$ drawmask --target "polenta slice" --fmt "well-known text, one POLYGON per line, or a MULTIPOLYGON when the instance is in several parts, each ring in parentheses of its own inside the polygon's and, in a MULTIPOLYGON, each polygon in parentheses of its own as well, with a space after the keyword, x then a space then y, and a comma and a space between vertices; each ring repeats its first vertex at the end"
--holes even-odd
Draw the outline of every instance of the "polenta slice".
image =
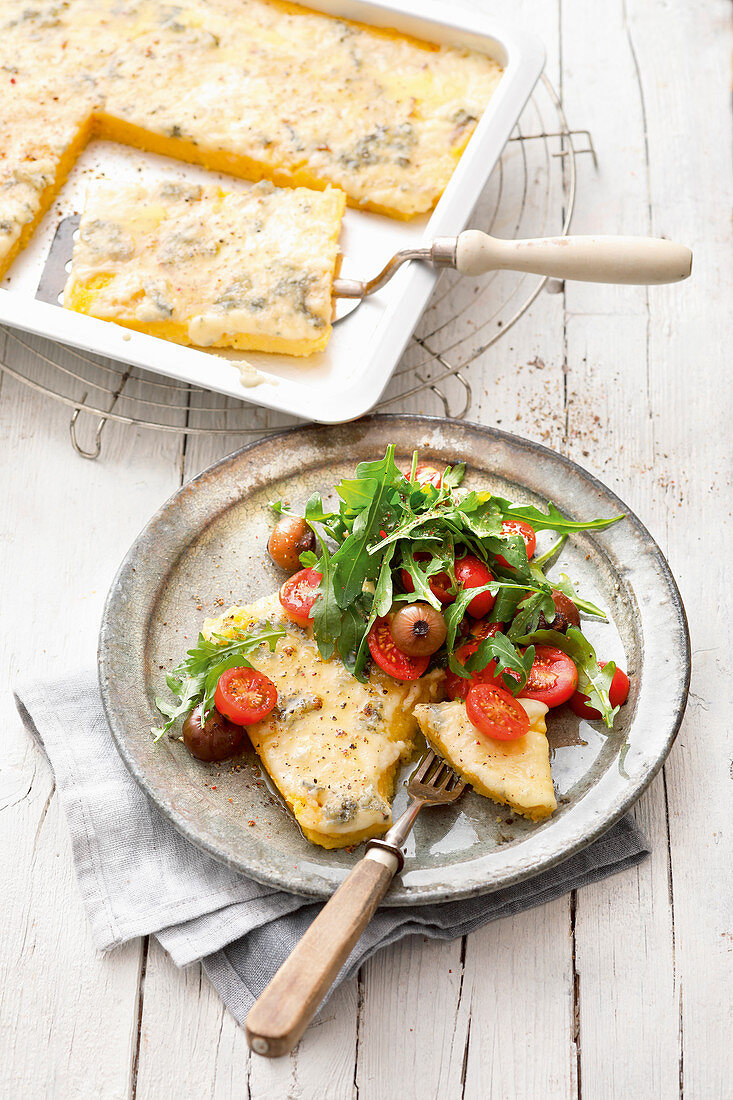
POLYGON ((426 738, 446 761, 482 795, 509 806, 521 815, 536 821, 548 816, 558 807, 550 773, 549 747, 546 735, 545 717, 548 707, 534 700, 517 699, 530 718, 530 728, 525 736, 512 741, 493 740, 481 735, 467 717, 465 703, 459 700, 431 705, 417 705, 414 713, 426 738))
POLYGON ((156 185, 102 186, 91 194, 83 214, 64 297, 65 307, 183 344, 278 352, 304 357, 324 348, 330 335, 332 308, 331 289, 338 251, 338 237, 346 200, 343 192, 330 188, 321 193, 305 189, 283 190, 263 181, 246 192, 228 193, 218 188, 166 182, 156 185))
POLYGON ((231 637, 261 629, 266 621, 284 628, 288 635, 279 641, 273 653, 265 646, 250 656, 251 664, 276 684, 279 703, 266 719, 247 728, 249 737, 262 762, 310 842, 329 848, 349 846, 385 832, 392 822, 391 803, 398 766, 413 755, 418 727, 413 714, 414 705, 441 698, 444 673, 437 671, 412 682, 397 682, 375 670, 367 683, 358 682, 337 657, 326 662, 320 657, 311 629, 295 626, 285 615, 276 594, 245 607, 231 607, 222 616, 205 622, 204 635, 231 637))
POLYGON ((0 19, 0 275, 5 271, 58 191, 81 148, 90 136, 102 137, 253 180, 268 179, 277 184, 322 189, 332 184, 346 192, 350 205, 406 219, 428 210, 437 202, 503 73, 499 63, 479 51, 430 44, 387 30, 373 28, 276 0, 186 0, 170 5, 151 0, 1 0, 0 19))

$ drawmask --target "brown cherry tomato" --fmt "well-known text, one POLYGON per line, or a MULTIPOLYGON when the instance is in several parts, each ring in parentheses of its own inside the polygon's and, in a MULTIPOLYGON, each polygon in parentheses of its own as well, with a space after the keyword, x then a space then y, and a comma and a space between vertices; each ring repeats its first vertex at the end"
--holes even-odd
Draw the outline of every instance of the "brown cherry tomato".
POLYGON ((202 724, 202 706, 200 705, 190 712, 183 724, 183 739, 186 746, 195 758, 207 762, 216 762, 224 760, 239 752, 246 741, 246 731, 242 726, 236 725, 213 708, 205 724, 202 724))

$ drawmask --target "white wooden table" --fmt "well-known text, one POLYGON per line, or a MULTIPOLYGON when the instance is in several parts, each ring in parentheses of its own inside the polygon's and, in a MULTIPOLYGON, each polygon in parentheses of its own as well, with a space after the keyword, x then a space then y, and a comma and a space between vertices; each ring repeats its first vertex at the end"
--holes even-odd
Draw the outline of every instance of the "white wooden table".
MULTIPOLYGON (((730 695, 725 640, 730 618, 731 436, 728 389, 731 329, 729 11, 725 0, 525 0, 512 4, 492 0, 497 14, 530 23, 548 44, 548 73, 561 91, 570 124, 592 128, 600 169, 583 164, 574 232, 652 233, 679 239, 695 249, 693 280, 683 287, 644 289, 566 285, 564 293, 543 294, 515 329, 471 366, 474 419, 548 442, 601 477, 637 511, 667 553, 686 602, 693 640, 694 676, 685 722, 666 766, 633 812, 652 845, 652 855, 639 868, 449 944, 410 939, 376 957, 332 999, 327 1020, 311 1030, 293 1056, 273 1062, 250 1056, 243 1036, 197 967, 178 972, 155 944, 137 941, 105 957, 92 947, 74 880, 66 825, 47 763, 20 726, 8 689, 0 695, 4 748, 1 786, 3 935, 0 1028, 0 1094, 5 1098, 69 1097, 390 1099, 569 1097, 729 1098, 733 1092, 730 695)), ((101 603, 118 561, 150 513, 183 482, 242 440, 177 437, 110 425, 99 461, 84 462, 68 446, 68 411, 0 374, 2 676, 6 683, 93 662, 101 603)), ((437 411, 424 397, 405 403, 407 409, 437 411)), ((9 363, 19 353, 0 346, 9 363)))

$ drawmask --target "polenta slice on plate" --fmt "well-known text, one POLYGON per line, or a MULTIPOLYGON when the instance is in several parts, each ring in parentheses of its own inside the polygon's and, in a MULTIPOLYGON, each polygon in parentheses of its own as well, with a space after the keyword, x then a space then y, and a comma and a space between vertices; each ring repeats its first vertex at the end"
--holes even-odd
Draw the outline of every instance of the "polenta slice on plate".
POLYGON ((346 195, 340 190, 278 189, 264 181, 243 192, 224 192, 220 187, 164 182, 157 184, 102 185, 90 194, 83 215, 63 299, 65 307, 182 344, 266 351, 305 357, 324 348, 331 333, 332 302, 331 288, 338 255, 338 242, 346 195))
POLYGON ((550 769, 549 751, 545 720, 548 709, 543 703, 528 699, 518 699, 529 719, 529 729, 525 735, 514 740, 497 740, 482 736, 467 716, 465 704, 460 700, 417 706, 414 713, 427 740, 446 761, 479 793, 497 802, 508 805, 519 814, 535 821, 548 817, 557 807, 550 769))
POLYGON ((286 631, 272 652, 264 644, 248 656, 253 667, 277 686, 277 705, 264 719, 247 727, 248 735, 263 764, 309 841, 326 848, 350 846, 385 832, 392 823, 391 805, 397 769, 413 755, 419 728, 412 712, 415 704, 441 698, 444 675, 439 669, 413 682, 398 682, 375 669, 366 682, 357 681, 338 658, 322 659, 311 629, 298 626, 286 616, 276 594, 247 606, 230 608, 221 617, 204 622, 205 637, 236 638, 258 631, 266 622, 286 631))

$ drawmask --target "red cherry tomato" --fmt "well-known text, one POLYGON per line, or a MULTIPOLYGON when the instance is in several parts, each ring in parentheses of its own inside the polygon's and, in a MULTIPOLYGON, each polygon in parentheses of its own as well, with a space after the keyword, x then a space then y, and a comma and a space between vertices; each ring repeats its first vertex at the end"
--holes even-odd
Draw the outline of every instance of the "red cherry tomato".
MULTIPOLYGON (((451 586, 451 580, 446 572, 441 572, 429 577, 429 587, 434 596, 444 605, 454 602, 455 596, 448 591, 451 586)), ((407 570, 401 568, 401 579, 405 591, 410 593, 414 592, 414 584, 412 578, 407 570)), ((425 561, 430 559, 431 555, 426 552, 419 552, 415 554, 415 561, 425 561)))
POLYGON ((381 669, 395 679, 404 681, 417 679, 424 673, 428 666, 429 656, 409 656, 396 647, 391 632, 388 620, 384 617, 375 621, 368 634, 367 641, 372 658, 381 669))
POLYGON ((430 484, 439 490, 442 485, 442 472, 434 466, 429 464, 419 463, 416 468, 414 480, 421 485, 425 485, 430 484))
MULTIPOLYGON (((621 706, 627 701, 630 688, 630 682, 628 677, 622 669, 616 668, 609 690, 609 697, 612 707, 621 706)), ((588 696, 576 690, 569 701, 571 708, 577 716, 591 720, 597 720, 602 718, 602 714, 588 703, 588 696)), ((600 667, 604 668, 608 662, 600 662, 600 667)))
MULTIPOLYGON (((470 554, 455 562, 455 574, 460 587, 464 589, 469 589, 486 585, 495 579, 486 565, 477 558, 470 554)), ((495 596, 487 591, 475 597, 469 604, 467 608, 468 614, 477 619, 482 618, 489 613, 495 602, 495 596)))
POLYGON ((466 712, 469 719, 479 732, 490 739, 505 741, 514 740, 526 735, 529 729, 529 719, 523 708, 510 693, 499 687, 487 684, 477 684, 470 689, 466 701, 466 712))
POLYGON ((503 633, 503 623, 489 622, 483 619, 475 621, 471 626, 470 631, 471 635, 477 639, 482 640, 488 637, 493 637, 498 633, 503 633))
POLYGON ((281 587, 279 593, 280 602, 287 615, 294 621, 300 625, 307 626, 312 624, 310 613, 318 594, 318 590, 322 577, 318 571, 311 567, 302 569, 289 578, 281 587))
POLYGON ((569 700, 577 686, 577 669, 571 658, 561 650, 553 646, 537 645, 534 662, 526 685, 518 695, 523 698, 533 699, 543 703, 549 707, 556 707, 569 700))
MULTIPOLYGON (((453 700, 458 699, 465 699, 471 687, 478 683, 497 683, 497 664, 495 660, 491 660, 484 668, 473 673, 470 678, 462 677, 449 669, 446 674, 445 687, 448 697, 453 700)), ((470 642, 458 648, 455 652, 455 658, 461 665, 465 665, 469 659, 478 649, 478 642, 470 642)))
POLYGON ((265 675, 250 667, 235 667, 227 670, 220 676, 215 693, 215 709, 238 726, 249 726, 265 718, 273 709, 277 701, 277 691, 274 683, 265 675))
MULTIPOLYGON (((534 555, 536 547, 536 533, 529 523, 519 520, 506 520, 502 522, 502 534, 509 535, 520 535, 524 541, 528 560, 534 555)), ((511 568, 505 558, 501 555, 496 555, 496 564, 506 568, 511 568)))

